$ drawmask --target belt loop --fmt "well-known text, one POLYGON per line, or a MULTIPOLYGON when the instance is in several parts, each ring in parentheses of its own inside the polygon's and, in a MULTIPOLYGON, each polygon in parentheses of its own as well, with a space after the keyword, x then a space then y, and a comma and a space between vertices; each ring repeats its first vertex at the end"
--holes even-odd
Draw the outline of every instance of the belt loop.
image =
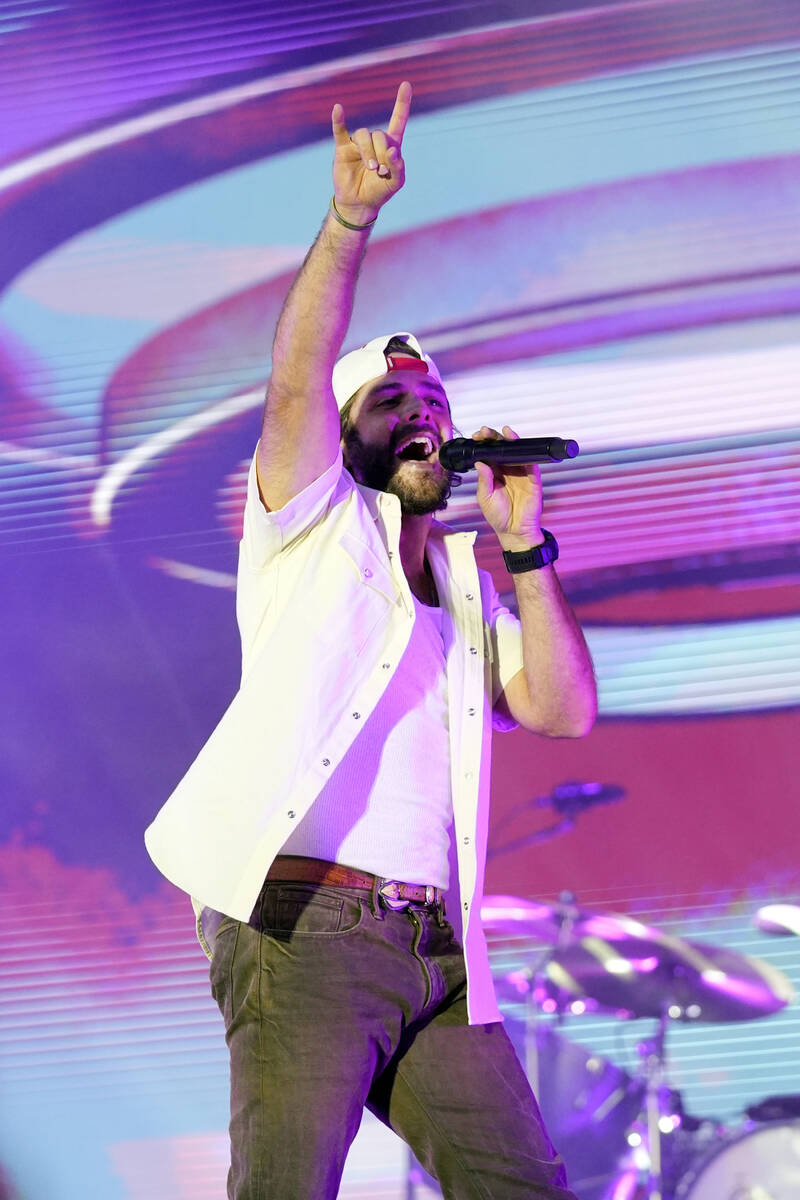
POLYGON ((384 921, 384 911, 381 905, 380 894, 380 890, 383 880, 375 874, 370 891, 370 905, 373 917, 378 920, 384 921))
POLYGON ((445 895, 443 889, 437 889, 436 917, 438 926, 443 927, 447 924, 446 915, 446 910, 445 895))

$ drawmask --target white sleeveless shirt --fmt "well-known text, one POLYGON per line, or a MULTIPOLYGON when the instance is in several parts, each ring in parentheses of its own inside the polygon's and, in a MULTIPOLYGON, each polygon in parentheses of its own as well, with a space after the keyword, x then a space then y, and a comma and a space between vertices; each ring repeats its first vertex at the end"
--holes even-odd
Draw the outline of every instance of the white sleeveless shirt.
POLYGON ((281 852, 333 861, 391 879, 446 888, 449 884, 448 855, 453 814, 451 797, 447 686, 441 609, 425 606, 415 599, 416 618, 410 641, 388 688, 340 764, 281 852))

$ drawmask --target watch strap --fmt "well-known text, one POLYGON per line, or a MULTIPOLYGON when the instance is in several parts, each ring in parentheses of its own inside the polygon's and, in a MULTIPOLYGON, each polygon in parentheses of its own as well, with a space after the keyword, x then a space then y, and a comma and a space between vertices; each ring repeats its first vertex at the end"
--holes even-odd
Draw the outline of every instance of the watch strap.
POLYGON ((515 574, 540 568, 553 562, 558 558, 559 552, 558 542, 550 531, 542 529, 545 541, 541 544, 523 551, 503 551, 503 558, 507 569, 510 573, 515 574))

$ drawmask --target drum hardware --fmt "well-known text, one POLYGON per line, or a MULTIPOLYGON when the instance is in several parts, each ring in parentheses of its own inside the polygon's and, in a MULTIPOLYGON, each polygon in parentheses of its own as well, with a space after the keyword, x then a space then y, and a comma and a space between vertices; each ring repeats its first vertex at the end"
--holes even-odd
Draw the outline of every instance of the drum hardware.
POLYGON ((498 998, 525 1012, 522 1020, 507 1015, 506 1026, 541 1107, 547 1128, 568 1165, 571 1186, 583 1200, 600 1200, 608 1181, 616 1175, 620 1150, 624 1145, 624 1136, 642 1105, 643 1085, 628 1073, 597 1054, 569 1041, 559 1029, 567 1013, 584 1011, 585 1005, 571 996, 562 1004, 546 996, 540 1004, 543 982, 553 961, 601 916, 578 907, 573 893, 563 892, 555 905, 543 905, 510 896, 486 896, 482 910, 485 930, 493 947, 517 945, 522 937, 525 943, 527 961, 495 978, 498 998), (546 943, 532 953, 527 949, 531 939, 546 943), (552 1014, 554 1021, 542 1021, 543 1014, 552 1014))
POLYGON ((748 1107, 745 1111, 747 1117, 753 1122, 782 1121, 800 1119, 800 1094, 787 1094, 768 1097, 761 1101, 748 1107))
MULTIPOLYGON (((638 1200, 662 1200, 673 1195, 671 1176, 665 1189, 664 1142, 682 1123, 665 1077, 665 1041, 671 1021, 725 1022, 758 1019, 781 1010, 794 995, 789 979, 768 964, 727 949, 652 933, 644 936, 615 940, 590 935, 563 947, 551 948, 534 984, 536 1000, 544 1007, 548 1000, 563 1012, 567 1005, 575 1012, 575 997, 588 1008, 634 1017, 657 1016, 656 1032, 639 1046, 644 1091, 641 1117, 626 1134, 630 1149, 628 1170, 618 1179, 619 1189, 611 1194, 617 1200, 627 1192, 638 1200)), ((770 1194, 752 1192, 752 1200, 774 1200, 770 1194)), ((740 1200, 751 1200, 751 1194, 743 1192, 740 1200)), ((800 1197, 800 1176, 796 1194, 800 1197)))
POLYGON ((673 1135, 692 1120, 684 1115, 682 1099, 679 1093, 669 1087, 666 1081, 666 1034, 671 1019, 665 1009, 662 1013, 652 1036, 639 1043, 636 1049, 642 1063, 641 1076, 644 1082, 644 1094, 640 1117, 628 1131, 626 1137, 630 1150, 627 1165, 613 1195, 616 1200, 619 1192, 625 1194, 624 1180, 626 1172, 630 1193, 643 1200, 662 1200, 671 1193, 665 1190, 665 1181, 671 1184, 671 1179, 666 1175, 664 1157, 664 1139, 673 1135))
MULTIPOLYGON (((608 1171, 592 1173, 589 1159, 582 1160, 581 1200, 677 1200, 676 1184, 684 1177, 688 1144, 695 1159, 705 1133, 714 1148, 719 1142, 720 1124, 684 1114, 680 1094, 669 1088, 665 1075, 665 1043, 670 1022, 725 1022, 758 1019, 780 1011, 795 997, 788 977, 769 964, 729 949, 669 935, 627 916, 590 911, 579 907, 573 893, 563 893, 556 904, 542 904, 511 896, 486 896, 482 912, 486 933, 492 946, 515 945, 528 938, 545 944, 524 966, 505 972, 497 982, 500 999, 523 1001, 526 1009, 524 1057, 531 1082, 541 1102, 551 1095, 551 1104, 542 1103, 545 1118, 574 1178, 576 1158, 588 1143, 587 1132, 604 1131, 608 1114, 626 1114, 626 1124, 618 1130, 628 1149, 617 1157, 612 1180, 608 1171), (583 1101, 567 1113, 557 1110, 564 1080, 553 1074, 552 1048, 543 1062, 543 1050, 548 1036, 562 1037, 551 1024, 541 1026, 541 1013, 551 1013, 560 1025, 566 1014, 605 1010, 620 1017, 656 1018, 656 1029, 638 1048, 642 1068, 632 1076, 625 1075, 602 1095, 593 1094, 582 1116, 590 1114, 573 1149, 568 1139, 583 1101), (549 1086, 539 1090, 539 1078, 549 1086)), ((761 1191, 690 1193, 685 1185, 679 1200, 784 1200, 784 1194, 761 1191)), ((797 1112, 790 1107, 778 1113, 784 1130, 797 1112)), ((591 1089, 572 1083, 572 1096, 589 1095, 591 1089)), ((800 1198, 800 1173, 790 1194, 800 1198)), ((588 1058, 582 1070, 584 1080, 591 1082, 588 1058)), ((594 1063, 615 1070, 610 1063, 594 1058, 594 1063)))
POLYGON ((625 915, 594 912, 578 906, 574 893, 564 890, 556 903, 541 903, 510 895, 486 895, 481 906, 482 923, 488 940, 494 945, 509 940, 531 939, 551 945, 563 946, 584 937, 595 936, 622 942, 633 937, 649 937, 653 940, 666 941, 668 937, 625 915))
POLYGON ((675 1191, 675 1200, 796 1200, 800 1193, 800 1120, 780 1120, 724 1132, 713 1139, 711 1147, 694 1155, 694 1160, 682 1174, 675 1191))
POLYGON ((618 1164, 618 1171, 601 1200, 664 1200, 671 1196, 676 1173, 676 1154, 664 1154, 667 1147, 671 1149, 680 1131, 699 1127, 700 1122, 684 1113, 681 1094, 667 1085, 665 1066, 665 1044, 669 1018, 664 1012, 651 1037, 643 1040, 636 1048, 642 1064, 640 1074, 632 1078, 641 1080, 643 1087, 639 1112, 625 1133, 627 1147, 618 1164))
POLYGON ((641 1109, 643 1092, 642 1083, 623 1069, 590 1049, 571 1041, 555 1023, 540 1021, 532 1032, 528 1023, 507 1016, 506 1027, 520 1054, 524 1047, 529 1062, 535 1057, 540 1084, 531 1081, 549 1133, 567 1165, 570 1186, 581 1200, 603 1200, 610 1182, 618 1176, 620 1154, 625 1146, 625 1136, 641 1109))
POLYGON ((786 976, 771 964, 726 948, 687 940, 641 927, 636 933, 623 932, 617 917, 608 920, 597 917, 575 923, 576 936, 564 945, 554 947, 540 971, 536 983, 538 1004, 564 1011, 605 1011, 619 1016, 719 1023, 757 1019, 781 1011, 794 997, 794 989, 786 976), (573 1007, 578 1000, 585 1008, 573 1007))

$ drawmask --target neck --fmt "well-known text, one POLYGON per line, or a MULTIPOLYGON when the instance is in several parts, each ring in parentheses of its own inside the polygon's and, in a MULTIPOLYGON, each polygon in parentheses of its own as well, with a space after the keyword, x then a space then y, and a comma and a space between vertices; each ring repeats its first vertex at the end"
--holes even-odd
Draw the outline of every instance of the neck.
POLYGON ((410 577, 421 574, 424 570, 425 554, 426 545, 433 519, 432 513, 421 516, 404 515, 402 519, 399 546, 401 559, 406 576, 410 577))

